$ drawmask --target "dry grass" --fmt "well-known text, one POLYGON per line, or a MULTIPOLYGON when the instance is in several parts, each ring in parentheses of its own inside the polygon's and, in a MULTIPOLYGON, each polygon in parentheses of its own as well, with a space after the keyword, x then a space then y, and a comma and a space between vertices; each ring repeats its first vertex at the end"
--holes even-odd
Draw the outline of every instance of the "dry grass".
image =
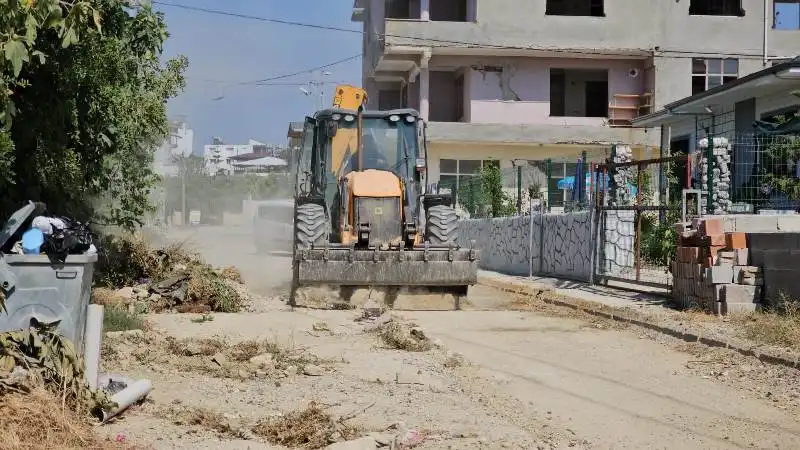
POLYGON ((35 387, 28 393, 12 392, 0 393, 0 448, 9 450, 52 449, 76 450, 81 449, 115 449, 132 448, 116 443, 101 439, 95 434, 91 424, 86 417, 80 415, 63 405, 62 401, 43 387, 35 387))
POLYGON ((99 287, 92 290, 91 297, 91 303, 108 307, 121 307, 127 305, 125 304, 131 300, 125 298, 118 294, 115 290, 106 288, 99 287))
POLYGON ((318 404, 312 401, 307 408, 274 418, 262 419, 252 429, 253 433, 263 437, 272 444, 295 448, 301 447, 311 449, 323 448, 330 444, 333 437, 337 435, 346 440, 356 439, 362 434, 362 430, 358 427, 345 423, 346 419, 334 420, 331 415, 318 404))
POLYGON ((221 269, 220 273, 221 277, 227 280, 233 281, 240 284, 244 284, 244 281, 240 271, 236 268, 231 266, 232 267, 225 267, 221 269))
POLYGON ((168 336, 165 342, 166 353, 159 356, 150 345, 146 351, 147 363, 156 365, 167 364, 184 371, 197 372, 217 377, 232 378, 252 376, 252 370, 262 370, 272 376, 278 376, 282 374, 301 372, 308 364, 325 365, 331 362, 307 353, 301 348, 288 349, 268 340, 261 341, 251 340, 244 341, 231 345, 220 339, 192 339, 176 340, 168 336), (271 354, 272 367, 250 367, 249 360, 256 355, 271 354), (222 365, 217 359, 223 360, 222 365))
POLYGON ((623 322, 613 320, 585 312, 586 309, 591 309, 608 308, 598 304, 581 300, 574 300, 570 302, 575 304, 578 308, 573 308, 551 303, 550 301, 562 299, 562 297, 555 293, 550 291, 542 291, 535 296, 523 294, 514 294, 511 301, 505 307, 505 309, 516 311, 534 312, 552 317, 579 320, 585 323, 587 327, 595 329, 623 329, 628 326, 623 322))
POLYGON ((199 426, 214 431, 223 435, 234 435, 235 433, 228 420, 221 414, 217 412, 203 408, 180 405, 172 405, 160 413, 163 418, 168 419, 175 425, 184 426, 199 426))
POLYGON ((773 345, 790 348, 794 350, 800 350, 800 301, 783 297, 779 307, 772 310, 743 315, 732 315, 732 322, 739 327, 741 335, 746 338, 761 344, 773 345))
POLYGON ((421 352, 429 350, 434 346, 424 333, 420 330, 398 322, 393 321, 386 324, 380 328, 380 335, 384 343, 391 348, 401 350, 416 352, 421 352))
POLYGON ((140 330, 144 328, 144 320, 142 315, 130 312, 125 308, 114 306, 109 306, 104 308, 103 330, 106 332, 111 332, 133 330, 140 330))

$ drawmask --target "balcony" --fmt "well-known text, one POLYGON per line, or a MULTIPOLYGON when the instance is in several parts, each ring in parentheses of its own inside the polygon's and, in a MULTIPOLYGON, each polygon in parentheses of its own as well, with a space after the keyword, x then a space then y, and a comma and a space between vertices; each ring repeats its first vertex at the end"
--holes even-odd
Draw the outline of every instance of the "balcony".
POLYGON ((601 125, 531 124, 440 122, 429 122, 426 136, 430 142, 497 144, 587 145, 604 146, 618 144, 658 146, 660 142, 660 134, 652 131, 648 133, 643 129, 625 128, 615 128, 601 125))

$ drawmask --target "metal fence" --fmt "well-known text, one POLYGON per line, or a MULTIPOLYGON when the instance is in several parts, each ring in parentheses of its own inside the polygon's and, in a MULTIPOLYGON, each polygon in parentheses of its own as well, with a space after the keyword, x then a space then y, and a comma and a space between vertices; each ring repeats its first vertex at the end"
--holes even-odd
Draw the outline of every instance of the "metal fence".
MULTIPOLYGON (((740 133, 727 137, 716 137, 712 141, 713 147, 702 145, 698 146, 699 153, 698 157, 701 161, 711 156, 714 161, 714 165, 698 167, 693 177, 694 184, 704 192, 706 204, 710 197, 712 204, 722 198, 730 199, 721 207, 714 205, 714 212, 731 214, 756 213, 766 210, 796 211, 800 209, 800 134, 778 134, 740 133)), ((709 139, 699 142, 704 145, 709 139)))
POLYGON ((672 276, 668 269, 675 252, 675 238, 672 224, 680 220, 680 193, 684 187, 690 186, 691 161, 686 154, 667 158, 599 164, 593 171, 592 182, 593 198, 596 209, 595 222, 597 237, 595 280, 599 282, 618 281, 667 288, 672 285, 672 276))
POLYGON ((590 207, 589 200, 590 195, 588 183, 581 183, 578 175, 579 170, 588 180, 590 166, 579 161, 562 158, 557 160, 514 160, 511 167, 500 168, 498 161, 488 161, 472 172, 453 175, 442 175, 440 181, 428 187, 430 192, 448 193, 452 195, 454 205, 463 217, 472 218, 503 217, 530 214, 531 208, 535 211, 560 212, 586 210, 590 207))

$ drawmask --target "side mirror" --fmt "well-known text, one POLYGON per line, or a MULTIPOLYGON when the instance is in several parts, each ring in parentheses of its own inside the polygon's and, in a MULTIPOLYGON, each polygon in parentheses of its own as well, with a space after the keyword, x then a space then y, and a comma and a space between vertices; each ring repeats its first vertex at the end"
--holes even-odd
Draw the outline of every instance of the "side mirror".
POLYGON ((325 130, 326 136, 331 138, 336 136, 338 129, 338 123, 334 122, 328 122, 327 121, 325 130))

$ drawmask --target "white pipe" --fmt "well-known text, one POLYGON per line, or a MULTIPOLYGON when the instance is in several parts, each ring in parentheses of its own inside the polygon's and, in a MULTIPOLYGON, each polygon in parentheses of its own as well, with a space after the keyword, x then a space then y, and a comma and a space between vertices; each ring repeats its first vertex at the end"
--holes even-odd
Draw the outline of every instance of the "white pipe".
POLYGON ((91 390, 96 390, 98 385, 98 379, 100 358, 101 346, 103 331, 104 306, 92 304, 87 307, 87 316, 84 340, 84 352, 85 374, 88 385, 91 390))
POLYGON ((150 380, 142 379, 131 384, 125 389, 112 396, 110 400, 118 405, 112 410, 103 412, 102 422, 106 422, 120 413, 149 394, 152 389, 152 384, 150 380))

